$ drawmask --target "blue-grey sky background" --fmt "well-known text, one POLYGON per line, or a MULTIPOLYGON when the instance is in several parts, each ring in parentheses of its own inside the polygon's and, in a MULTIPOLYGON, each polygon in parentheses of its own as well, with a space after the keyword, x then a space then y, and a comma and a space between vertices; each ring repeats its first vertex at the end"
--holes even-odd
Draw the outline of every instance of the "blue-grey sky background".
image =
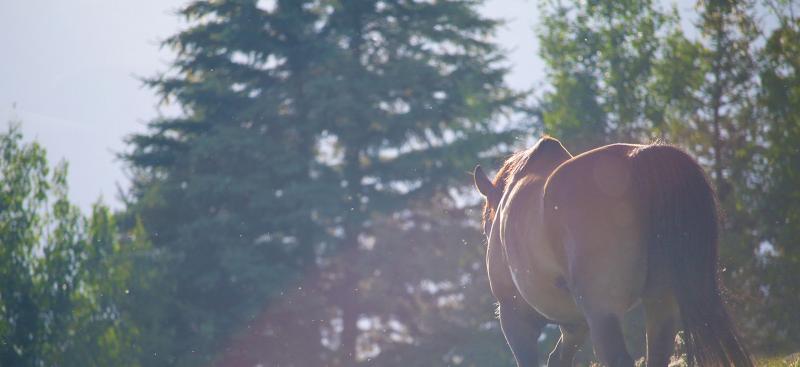
MULTIPOLYGON (((132 133, 145 131, 145 124, 159 113, 156 107, 158 99, 153 91, 142 86, 138 78, 150 76, 167 69, 172 56, 171 51, 159 47, 159 41, 176 32, 184 25, 175 12, 186 0, 73 0, 69 1, 49 0, 0 1, 0 125, 4 131, 10 120, 20 120, 27 140, 37 139, 47 150, 51 162, 66 160, 69 164, 70 198, 86 212, 99 197, 116 209, 121 207, 117 187, 128 188, 128 182, 123 163, 115 156, 126 149, 123 138, 132 133)), ((514 89, 530 89, 543 85, 543 61, 538 57, 534 29, 537 19, 537 0, 489 0, 481 8, 488 17, 505 19, 508 23, 497 32, 497 42, 508 51, 508 60, 511 70, 507 82, 514 89)), ((691 10, 692 1, 683 0, 678 2, 681 12, 691 10)))

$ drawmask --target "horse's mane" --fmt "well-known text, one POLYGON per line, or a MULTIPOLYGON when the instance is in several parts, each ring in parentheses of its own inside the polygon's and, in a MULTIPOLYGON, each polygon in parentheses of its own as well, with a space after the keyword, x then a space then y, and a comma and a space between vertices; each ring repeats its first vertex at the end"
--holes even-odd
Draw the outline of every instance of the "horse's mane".
MULTIPOLYGON (((506 159, 492 181, 492 183, 499 192, 504 193, 506 188, 519 177, 526 175, 532 169, 533 157, 536 152, 548 152, 557 149, 561 151, 566 151, 558 140, 545 134, 535 145, 529 148, 518 151, 514 153, 506 159)), ((484 205, 482 219, 484 225, 493 220, 496 210, 487 200, 484 205)))

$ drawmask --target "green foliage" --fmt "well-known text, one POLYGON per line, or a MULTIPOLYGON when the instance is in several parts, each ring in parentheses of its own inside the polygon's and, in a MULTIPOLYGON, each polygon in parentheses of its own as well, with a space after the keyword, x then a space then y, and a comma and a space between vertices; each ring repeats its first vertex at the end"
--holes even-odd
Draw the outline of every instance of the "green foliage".
POLYGON ((153 282, 152 272, 132 258, 149 250, 149 243, 142 241, 141 230, 129 243, 122 244, 118 239, 117 229, 109 210, 101 204, 96 205, 88 222, 67 198, 66 163, 51 169, 47 162, 45 152, 37 143, 24 143, 17 123, 11 123, 9 130, 0 135, 0 169, 3 188, 0 192, 0 281, 3 285, 0 294, 0 365, 15 366, 59 365, 64 366, 143 366, 141 345, 144 334, 132 317, 138 306, 129 300, 131 291, 153 282), (141 274, 133 268, 145 269, 141 274))
MULTIPOLYGON (((424 279, 408 268, 400 268, 382 293, 365 292, 364 284, 380 283, 375 271, 392 267, 398 256, 375 256, 384 246, 397 254, 420 256, 437 243, 420 239, 414 252, 404 238, 433 224, 390 220, 418 205, 469 185, 467 173, 479 155, 510 139, 510 132, 490 133, 490 123, 504 112, 513 112, 519 96, 504 87, 500 53, 488 39, 498 23, 480 17, 473 1, 416 2, 398 1, 276 1, 272 7, 256 1, 193 1, 180 11, 190 25, 164 43, 179 53, 170 72, 146 82, 164 97, 184 107, 183 117, 153 121, 148 132, 130 138, 131 152, 125 156, 136 174, 128 215, 141 217, 153 243, 166 259, 167 316, 175 339, 159 359, 162 364, 249 363, 320 365, 322 360, 334 365, 352 364, 368 355, 362 341, 368 333, 357 325, 367 315, 411 329, 422 305, 413 303, 401 318, 395 306, 382 301, 389 290, 399 297, 424 279), (364 247, 364 238, 382 238, 376 234, 378 222, 406 227, 391 241, 364 247)), ((400 342, 382 338, 371 345, 387 352, 400 342)), ((454 201, 441 200, 435 210, 456 209, 454 201)), ((448 277, 458 278, 461 272, 449 267, 448 277)), ((414 341, 424 336, 420 330, 408 335, 414 341)))
MULTIPOLYGON (((184 115, 152 121, 148 132, 130 137, 131 151, 125 157, 136 175, 123 225, 131 229, 140 216, 166 271, 156 287, 163 295, 164 341, 153 365, 252 364, 352 365, 367 361, 379 365, 458 363, 483 364, 508 358, 491 315, 478 251, 462 243, 480 243, 464 213, 468 170, 477 157, 489 158, 503 152, 515 131, 492 125, 501 113, 514 111, 520 97, 503 86, 499 51, 486 39, 498 24, 475 13, 475 2, 335 1, 193 1, 180 11, 189 26, 165 42, 179 54, 170 71, 146 82, 166 100, 183 106, 184 115)), ((788 57, 762 58, 755 41, 760 35, 750 2, 701 1, 697 40, 687 36, 676 11, 660 10, 653 1, 541 2, 542 25, 538 32, 549 84, 537 108, 544 131, 558 136, 575 152, 606 143, 662 137, 693 152, 712 174, 726 213, 722 257, 739 313, 751 337, 760 307, 747 299, 760 299, 775 310, 789 310, 794 303, 783 301, 793 290, 791 231, 771 224, 794 215, 791 204, 759 217, 774 197, 792 196, 793 140, 774 127, 789 120, 787 74, 767 72, 787 69, 788 57), (763 267, 754 251, 760 241, 768 241, 780 252, 763 267), (758 62, 774 64, 756 79, 758 62)))
MULTIPOLYGON (((0 193, 0 256, 0 276, 3 286, 0 290, 0 311, 2 315, 0 322, 0 335, 1 341, 0 360, 3 365, 33 366, 41 362, 45 342, 55 331, 49 329, 43 321, 40 300, 44 298, 53 303, 61 291, 61 286, 49 287, 52 283, 42 277, 46 275, 34 276, 33 272, 45 262, 44 257, 36 255, 45 240, 43 230, 47 222, 41 213, 51 188, 51 177, 42 148, 38 144, 22 145, 18 128, 12 125, 8 132, 0 135, 0 148, 3 189, 0 193)), ((52 317, 64 318, 63 312, 55 312, 52 317)), ((63 177, 63 172, 55 175, 63 177)))
POLYGON ((541 23, 538 33, 540 44, 540 54, 547 66, 547 77, 552 89, 544 93, 540 108, 545 131, 566 141, 570 147, 577 151, 616 141, 640 140, 648 137, 655 106, 647 86, 652 83, 659 52, 663 47, 663 35, 675 27, 677 16, 657 9, 653 1, 593 1, 565 4, 559 1, 541 1, 540 5, 541 23))
POLYGON ((765 106, 770 128, 766 131, 767 147, 764 165, 760 174, 764 176, 764 197, 759 206, 760 226, 763 230, 766 243, 773 247, 764 254, 765 258, 761 270, 767 294, 765 308, 758 321, 769 328, 770 332, 760 334, 765 344, 777 350, 800 343, 800 319, 797 312, 797 298, 800 282, 800 241, 800 203, 798 167, 800 167, 800 97, 800 24, 797 19, 787 16, 797 10, 791 8, 794 4, 785 5, 775 4, 780 26, 769 35, 762 58, 764 65, 761 78, 763 84, 761 103, 765 106))
MULTIPOLYGON (((378 365, 512 365, 513 360, 500 331, 485 273, 483 243, 468 171, 477 160, 497 160, 520 132, 507 116, 516 116, 522 96, 506 88, 502 54, 489 40, 499 23, 476 13, 481 1, 327 0, 197 0, 179 10, 188 26, 164 42, 178 54, 168 71, 144 82, 184 113, 151 121, 147 132, 130 136, 125 160, 134 177, 124 213, 115 214, 99 202, 87 218, 67 199, 66 164, 50 167, 39 144, 24 142, 15 124, 0 139, 0 366, 378 365)), ((620 141, 644 142, 657 135, 692 152, 710 172, 726 213, 722 257, 738 317, 750 343, 760 351, 785 353, 800 344, 798 312, 800 200, 800 32, 792 1, 767 2, 780 24, 768 34, 761 34, 750 1, 699 1, 698 35, 681 28, 677 10, 664 11, 652 0, 562 2, 542 0, 537 34, 549 84, 535 109, 542 130, 561 139, 575 153, 602 144, 620 141)), ((625 328, 634 353, 642 353, 641 316, 625 328)), ((549 328, 540 346, 552 347, 555 331, 549 328)), ((581 362, 591 361, 591 348, 584 348, 581 362)), ((770 358, 763 364, 797 363, 770 358)))

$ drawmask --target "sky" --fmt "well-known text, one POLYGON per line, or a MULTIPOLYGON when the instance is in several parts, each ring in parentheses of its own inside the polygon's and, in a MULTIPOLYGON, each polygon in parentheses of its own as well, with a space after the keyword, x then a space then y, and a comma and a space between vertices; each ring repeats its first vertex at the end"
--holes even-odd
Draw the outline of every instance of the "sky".
MULTIPOLYGON (((99 198, 114 208, 122 208, 117 193, 129 186, 124 164, 116 155, 126 151, 125 137, 133 133, 146 131, 146 123, 158 115, 158 98, 153 91, 143 86, 139 78, 152 76, 167 69, 172 56, 171 51, 159 47, 160 41, 178 31, 184 25, 174 12, 186 0, 148 0, 126 1, 91 0, 27 0, 23 1, 0 1, 0 126, 4 132, 10 121, 21 121, 23 133, 28 141, 35 139, 46 148, 51 163, 66 159, 69 165, 69 181, 71 199, 86 213, 99 198)), ((486 16, 508 22, 498 30, 496 41, 506 50, 511 71, 507 78, 508 85, 516 89, 529 89, 541 85, 543 80, 543 64, 537 53, 534 31, 537 8, 537 0, 489 0, 480 9, 486 16)))
POLYGON ((127 187, 128 180, 123 171, 123 164, 115 155, 126 150, 123 138, 131 133, 145 131, 145 122, 158 115, 155 106, 158 101, 153 91, 144 88, 138 77, 154 75, 168 66, 169 53, 159 49, 159 40, 175 32, 181 24, 172 11, 182 2, 174 0, 109 1, 105 0, 26 0, 22 1, 0 1, 0 127, 5 130, 10 120, 20 120, 26 140, 37 139, 47 150, 50 163, 65 159, 69 165, 69 181, 71 199, 85 211, 102 196, 104 202, 120 209, 116 186, 127 187))

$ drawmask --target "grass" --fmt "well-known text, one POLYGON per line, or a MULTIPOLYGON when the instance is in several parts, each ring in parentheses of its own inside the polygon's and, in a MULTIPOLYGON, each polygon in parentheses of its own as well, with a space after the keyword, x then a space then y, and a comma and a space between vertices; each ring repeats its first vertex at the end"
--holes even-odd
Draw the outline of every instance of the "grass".
MULTIPOLYGON (((755 356, 755 365, 758 367, 800 367, 800 352, 785 356, 755 356)), ((670 363, 670 367, 682 367, 687 366, 685 360, 681 359, 675 359, 670 363)), ((645 362, 643 357, 636 362, 636 367, 645 367, 645 362)), ((589 367, 600 367, 602 366, 593 362, 589 367)))
POLYGON ((785 356, 772 356, 756 357, 756 365, 760 367, 800 367, 800 352, 785 356))

